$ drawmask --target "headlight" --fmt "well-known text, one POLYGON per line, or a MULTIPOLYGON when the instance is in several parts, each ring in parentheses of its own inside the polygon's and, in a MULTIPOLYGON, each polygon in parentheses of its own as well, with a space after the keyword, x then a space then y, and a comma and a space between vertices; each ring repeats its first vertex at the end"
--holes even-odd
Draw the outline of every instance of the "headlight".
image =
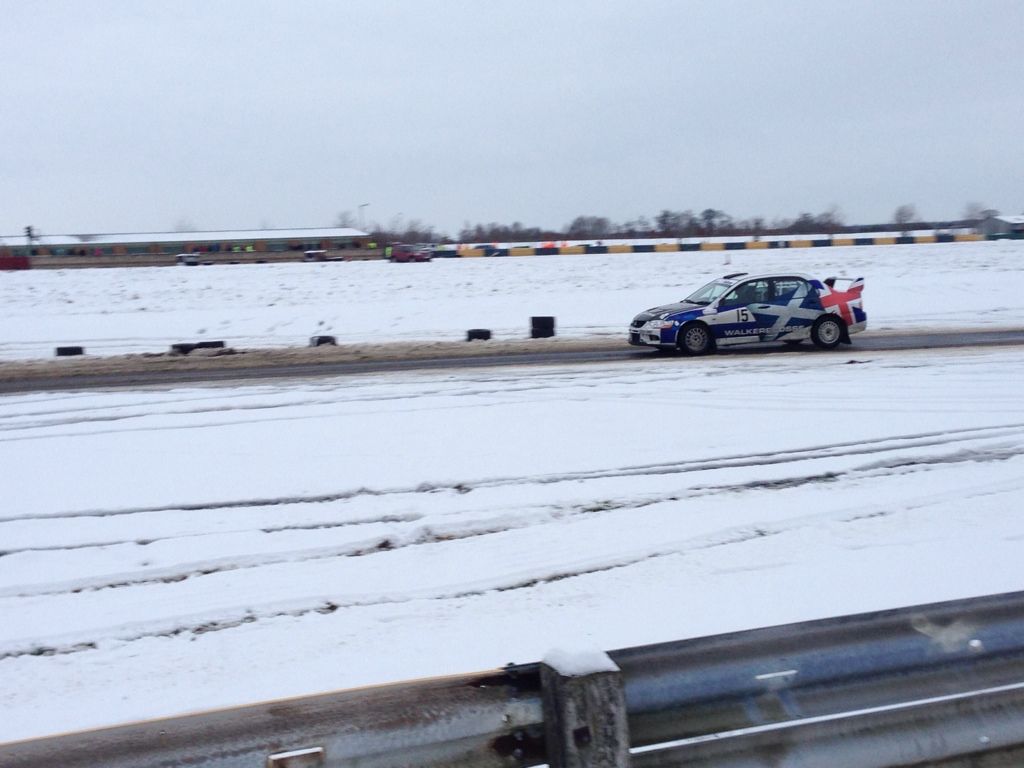
POLYGON ((668 320, 656 320, 651 320, 646 323, 645 327, 651 330, 659 330, 673 327, 675 322, 668 320))

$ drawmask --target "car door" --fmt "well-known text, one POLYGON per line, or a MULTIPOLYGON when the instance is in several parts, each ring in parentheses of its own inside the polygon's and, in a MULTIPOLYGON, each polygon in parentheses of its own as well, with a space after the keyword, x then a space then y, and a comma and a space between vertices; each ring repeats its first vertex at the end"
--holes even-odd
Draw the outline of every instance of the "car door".
POLYGON ((807 338, 811 326, 822 310, 815 291, 805 279, 795 276, 776 276, 771 279, 771 292, 766 301, 753 304, 751 308, 757 317, 762 330, 761 341, 792 340, 807 338))
POLYGON ((728 291, 718 300, 715 313, 704 318, 711 328, 718 346, 727 346, 760 341, 763 330, 763 322, 752 309, 753 305, 765 303, 772 295, 771 281, 767 278, 759 278, 741 282, 728 291))

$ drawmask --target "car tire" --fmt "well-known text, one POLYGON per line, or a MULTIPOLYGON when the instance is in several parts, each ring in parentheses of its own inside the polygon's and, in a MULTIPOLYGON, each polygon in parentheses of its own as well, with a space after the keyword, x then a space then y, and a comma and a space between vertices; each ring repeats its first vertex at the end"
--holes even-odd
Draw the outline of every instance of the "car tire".
POLYGON ((810 336, 814 345, 821 349, 832 349, 838 346, 842 339, 844 330, 843 322, 835 315, 831 314, 826 314, 819 317, 812 326, 810 336))
POLYGON ((677 336, 677 348, 686 355, 695 356, 706 354, 713 348, 713 339, 709 328, 705 323, 693 321, 684 325, 679 330, 677 336))

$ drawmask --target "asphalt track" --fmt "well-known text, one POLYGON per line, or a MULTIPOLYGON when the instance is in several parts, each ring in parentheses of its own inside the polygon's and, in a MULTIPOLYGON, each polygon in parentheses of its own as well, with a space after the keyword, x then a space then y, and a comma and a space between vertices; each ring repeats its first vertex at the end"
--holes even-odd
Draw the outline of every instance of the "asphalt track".
MULTIPOLYGON (((578 346, 574 349, 515 352, 466 356, 454 354, 408 359, 390 359, 311 363, 183 370, 135 371, 102 374, 42 375, 0 379, 0 393, 15 393, 113 388, 130 388, 168 385, 248 382, 271 379, 297 379, 408 371, 549 365, 573 365, 616 362, 655 364, 660 361, 684 359, 672 354, 661 354, 655 349, 632 347, 623 340, 621 347, 611 346, 605 339, 595 343, 592 349, 578 346)), ((715 353, 722 358, 770 354, 802 355, 845 354, 1010 346, 1024 346, 1024 329, 1002 329, 998 330, 959 330, 872 334, 868 332, 854 336, 852 345, 843 344, 831 351, 816 350, 809 342, 796 347, 780 344, 757 345, 715 353)))

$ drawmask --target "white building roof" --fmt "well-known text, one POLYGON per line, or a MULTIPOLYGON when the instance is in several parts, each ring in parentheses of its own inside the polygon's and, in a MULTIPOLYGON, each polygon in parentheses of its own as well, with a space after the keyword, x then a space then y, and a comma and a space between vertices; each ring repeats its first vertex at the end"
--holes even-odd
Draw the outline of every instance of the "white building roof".
MULTIPOLYGON (((51 246, 113 245, 143 243, 186 243, 282 240, 292 241, 366 237, 368 233, 352 228, 298 228, 294 229, 271 229, 186 232, 126 233, 106 233, 71 235, 43 235, 33 238, 33 244, 51 246)), ((25 236, 8 235, 0 239, 0 243, 20 246, 25 244, 25 236)))
POLYGON ((1024 224, 1024 215, 1010 216, 1002 215, 992 217, 996 219, 1010 224, 1024 224))

